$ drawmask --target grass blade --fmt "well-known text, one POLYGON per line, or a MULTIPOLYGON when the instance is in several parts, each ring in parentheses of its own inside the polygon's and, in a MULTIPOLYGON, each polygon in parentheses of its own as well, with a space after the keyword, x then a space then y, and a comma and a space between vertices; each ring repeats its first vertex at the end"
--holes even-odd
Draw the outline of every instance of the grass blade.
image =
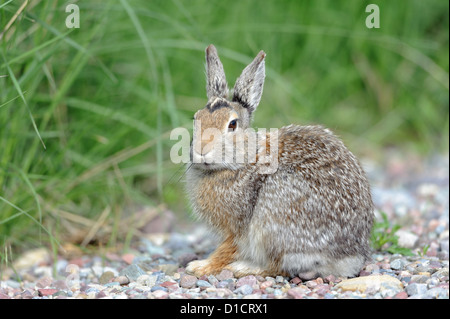
POLYGON ((43 146, 44 150, 46 148, 45 144, 40 134, 32 114, 28 104, 24 96, 24 94, 17 80, 8 63, 2 51, 2 56, 5 62, 6 66, 7 69, 11 79, 16 90, 23 101, 27 109, 30 118, 34 129, 43 146))
MULTIPOLYGON (((0 108, 10 103, 18 98, 20 98, 20 96, 17 96, 8 101, 2 104, 0 104, 0 108)), ((22 92, 25 94, 26 92, 27 91, 22 92)))
MULTIPOLYGON (((27 51, 20 55, 13 58, 8 61, 9 65, 11 65, 17 62, 25 59, 31 56, 35 55, 35 53, 45 48, 55 42, 61 39, 63 39, 69 34, 73 31, 71 29, 70 31, 60 34, 53 38, 27 51)), ((5 67, 7 63, 3 63, 0 67, 1 68, 5 67)))
POLYGON ((1 5, 0 4, 0 9, 5 6, 12 2, 14 0, 10 0, 5 3, 1 5))
POLYGON ((155 130, 145 123, 144 122, 131 117, 122 112, 94 103, 86 101, 76 98, 67 98, 66 103, 71 107, 80 109, 101 115, 107 118, 109 118, 136 129, 150 137, 155 135, 155 130))
POLYGON ((15 22, 17 18, 22 12, 25 8, 28 3, 28 0, 25 0, 13 16, 7 24, 4 29, 0 34, 0 40, 2 40, 3 36, 9 29, 14 22, 15 22))
POLYGON ((147 57, 152 74, 152 78, 154 86, 153 86, 156 90, 158 81, 158 76, 156 70, 156 61, 152 50, 143 28, 139 20, 131 6, 130 6, 126 0, 120 0, 122 5, 127 12, 137 32, 146 52, 147 57))
MULTIPOLYGON (((58 240, 52 235, 50 231, 37 220, 27 212, 10 202, 6 199, 4 197, 0 196, 0 200, 1 200, 10 206, 17 210, 22 214, 26 215, 29 218, 47 233, 54 241, 60 245, 58 240)), ((4 222, 3 220, 0 224, 4 222)))

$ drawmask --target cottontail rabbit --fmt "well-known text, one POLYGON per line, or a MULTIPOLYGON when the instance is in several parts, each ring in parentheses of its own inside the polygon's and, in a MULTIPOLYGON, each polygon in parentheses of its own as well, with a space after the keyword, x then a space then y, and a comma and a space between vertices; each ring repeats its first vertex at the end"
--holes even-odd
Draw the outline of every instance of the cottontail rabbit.
POLYGON ((204 220, 222 237, 223 241, 208 259, 195 261, 188 264, 186 271, 197 276, 220 273, 222 269, 229 269, 238 277, 249 275, 274 276, 278 275, 308 278, 331 275, 348 277, 357 275, 370 256, 369 239, 373 221, 373 204, 368 180, 358 160, 331 131, 320 126, 287 126, 276 131, 255 133, 249 126, 251 118, 261 99, 265 74, 265 54, 262 50, 236 81, 231 101, 227 100, 229 92, 222 64, 214 46, 210 45, 206 50, 207 92, 208 104, 194 115, 194 135, 191 147, 191 162, 186 173, 187 192, 195 213, 204 220), (256 156, 247 155, 253 144, 256 156), (209 129, 216 134, 206 134, 209 129), (241 154, 241 161, 235 160, 241 154))

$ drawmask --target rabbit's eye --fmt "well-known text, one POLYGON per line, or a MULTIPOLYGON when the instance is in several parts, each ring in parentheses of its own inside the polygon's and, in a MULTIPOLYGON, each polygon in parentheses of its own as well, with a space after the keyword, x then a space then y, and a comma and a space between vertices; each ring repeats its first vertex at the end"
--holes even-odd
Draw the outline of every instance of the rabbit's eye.
POLYGON ((229 123, 228 130, 230 131, 234 131, 237 127, 237 120, 233 120, 229 123))

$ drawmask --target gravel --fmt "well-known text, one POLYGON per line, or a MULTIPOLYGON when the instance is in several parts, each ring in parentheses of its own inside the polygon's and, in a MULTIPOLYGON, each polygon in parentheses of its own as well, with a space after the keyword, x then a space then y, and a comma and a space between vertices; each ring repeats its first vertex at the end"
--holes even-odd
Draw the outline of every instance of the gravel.
POLYGON ((224 270, 219 274, 198 278, 185 273, 187 262, 207 257, 217 244, 207 233, 203 225, 189 225, 181 227, 170 233, 155 234, 139 240, 128 253, 107 252, 97 256, 93 255, 58 256, 57 260, 53 261, 52 254, 48 249, 40 248, 26 252, 14 262, 14 271, 10 267, 0 271, 0 299, 140 299, 298 299, 449 299, 449 206, 448 202, 449 184, 448 156, 437 156, 425 161, 393 154, 381 167, 369 162, 364 162, 371 181, 378 220, 382 211, 387 214, 389 221, 400 225, 398 245, 412 249, 415 255, 407 256, 385 252, 374 252, 372 261, 364 267, 357 278, 337 278, 332 275, 305 281, 299 278, 248 276, 236 279, 230 271, 224 270))
POLYGON ((406 292, 409 296, 420 295, 425 294, 428 290, 427 284, 414 283, 410 283, 406 288, 406 292))

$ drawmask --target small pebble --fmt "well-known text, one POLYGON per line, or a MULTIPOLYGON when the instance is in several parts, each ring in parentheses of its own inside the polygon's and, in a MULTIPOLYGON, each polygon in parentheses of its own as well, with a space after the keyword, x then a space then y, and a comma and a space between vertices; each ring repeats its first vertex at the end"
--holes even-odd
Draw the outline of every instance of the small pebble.
POLYGON ((414 283, 426 283, 427 281, 430 277, 426 275, 414 275, 412 276, 411 277, 411 281, 409 282, 414 283))
POLYGON ((394 296, 394 299, 407 299, 408 297, 408 296, 407 292, 403 291, 402 291, 398 293, 394 296))
POLYGON ((219 282, 219 280, 213 275, 209 275, 208 278, 208 282, 212 285, 216 286, 219 282))
POLYGON ((151 291, 151 296, 155 299, 166 299, 170 296, 169 295, 166 291, 162 290, 156 290, 152 292, 151 291))
POLYGON ((139 266, 135 264, 131 264, 122 270, 119 274, 121 276, 125 276, 131 281, 136 281, 139 276, 144 275, 147 273, 139 267, 139 266))
POLYGON ((176 271, 177 273, 178 268, 178 264, 162 264, 158 266, 158 269, 162 271, 166 274, 170 276, 173 276, 176 271))
POLYGON ((142 275, 138 277, 136 281, 138 285, 145 286, 146 286, 150 287, 155 285, 157 280, 157 276, 142 275))
POLYGON ((112 281, 114 282, 110 282, 103 285, 106 287, 109 287, 120 286, 120 283, 116 281, 112 281))
POLYGON ((248 285, 251 287, 252 287, 258 283, 258 282, 255 276, 251 275, 250 276, 246 276, 239 279, 236 284, 236 287, 239 287, 244 285, 248 285))
POLYGON ((107 271, 103 273, 99 279, 99 283, 101 284, 105 284, 111 281, 114 277, 114 273, 110 271, 107 271))
POLYGON ((241 286, 235 290, 234 291, 233 293, 247 295, 251 294, 253 292, 253 288, 250 286, 246 284, 242 286, 241 286))
POLYGON ((182 267, 186 267, 188 263, 192 261, 197 260, 199 259, 198 255, 197 255, 193 253, 187 253, 183 254, 178 257, 178 261, 179 263, 182 267))
POLYGON ((295 285, 297 285, 303 281, 298 277, 295 277, 291 279, 290 282, 291 283, 295 285))
POLYGON ((332 283, 336 282, 336 277, 333 275, 328 275, 330 276, 326 276, 324 279, 324 282, 327 283, 332 283))
POLYGON ((428 290, 426 284, 416 283, 410 283, 406 288, 406 293, 410 296, 419 294, 423 294, 428 290))
POLYGON ((278 283, 283 283, 284 281, 284 277, 280 276, 276 276, 275 281, 278 283))
POLYGON ((405 266, 406 262, 405 260, 400 259, 396 259, 392 261, 391 260, 390 267, 391 268, 395 270, 398 270, 403 268, 405 266))
POLYGON ((217 280, 221 281, 233 278, 234 276, 232 272, 230 270, 224 269, 216 276, 217 280))
POLYGON ((208 281, 202 280, 197 280, 196 284, 198 287, 207 288, 211 287, 211 285, 208 281))
POLYGON ((50 296, 58 292, 58 290, 54 289, 38 289, 39 296, 50 296))
POLYGON ((260 284, 260 288, 263 289, 265 289, 272 286, 274 283, 275 282, 271 281, 267 280, 269 281, 265 281, 260 284))
POLYGON ((424 294, 428 297, 435 299, 449 299, 449 289, 447 288, 448 289, 437 287, 430 289, 424 294))
POLYGON ((313 288, 317 286, 318 285, 317 282, 313 281, 315 280, 312 280, 308 281, 304 284, 309 288, 313 288))
POLYGON ((184 274, 186 275, 182 275, 180 281, 180 286, 184 288, 190 288, 194 287, 197 281, 197 279, 195 276, 184 274))
POLYGON ((163 286, 154 285, 156 286, 151 287, 150 291, 153 292, 159 290, 161 290, 166 292, 169 290, 165 287, 161 287, 163 286))
POLYGON ((132 264, 133 260, 135 257, 135 255, 130 253, 129 253, 122 255, 122 260, 124 260, 128 265, 132 264))
MULTIPOLYGON (((49 277, 43 277, 37 281, 36 286, 39 288, 45 288, 51 286, 53 279, 49 277)), ((14 281, 11 281, 10 285, 14 284, 14 281)), ((12 287, 14 287, 13 285, 12 287)))
POLYGON ((114 282, 116 282, 120 285, 126 285, 130 283, 130 281, 128 277, 126 276, 119 276, 115 278, 114 277, 114 282))

